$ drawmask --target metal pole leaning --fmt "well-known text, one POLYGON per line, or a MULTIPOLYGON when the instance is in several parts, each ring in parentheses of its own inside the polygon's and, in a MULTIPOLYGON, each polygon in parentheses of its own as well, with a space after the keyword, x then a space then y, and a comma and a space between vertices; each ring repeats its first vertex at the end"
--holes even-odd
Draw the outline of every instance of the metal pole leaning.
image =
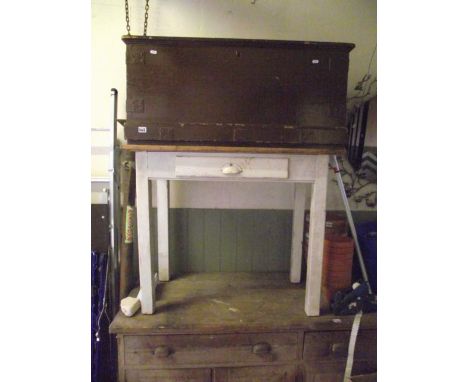
POLYGON ((337 180, 338 186, 340 190, 345 207, 346 214, 351 231, 355 244, 359 262, 364 281, 365 281, 368 286, 370 294, 373 294, 369 281, 358 239, 354 223, 344 185, 342 178, 338 161, 336 155, 332 156, 334 170, 337 180))
POLYGON ((110 233, 110 243, 109 258, 111 266, 110 283, 111 308, 112 314, 116 314, 119 306, 117 297, 118 283, 118 269, 120 258, 120 178, 120 151, 117 138, 117 117, 118 91, 114 87, 111 91, 111 118, 110 135, 109 162, 108 166, 109 178, 109 217, 110 223, 109 227, 110 233))

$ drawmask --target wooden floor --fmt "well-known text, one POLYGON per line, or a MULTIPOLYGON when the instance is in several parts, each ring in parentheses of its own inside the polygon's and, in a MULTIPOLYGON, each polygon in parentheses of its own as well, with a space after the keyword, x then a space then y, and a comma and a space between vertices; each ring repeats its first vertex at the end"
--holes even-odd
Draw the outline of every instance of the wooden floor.
MULTIPOLYGON (((304 302, 305 292, 304 285, 290 284, 287 273, 197 273, 184 275, 171 281, 159 284, 156 290, 156 310, 154 315, 144 315, 137 313, 134 317, 128 318, 119 311, 110 328, 111 333, 160 333, 203 332, 246 332, 256 330, 288 330, 296 328, 308 328, 312 330, 349 330, 354 316, 338 317, 325 313, 319 317, 306 317, 304 310, 304 302)), ((361 327, 375 327, 376 313, 363 316, 361 327)), ((134 289, 133 296, 138 292, 134 289)))

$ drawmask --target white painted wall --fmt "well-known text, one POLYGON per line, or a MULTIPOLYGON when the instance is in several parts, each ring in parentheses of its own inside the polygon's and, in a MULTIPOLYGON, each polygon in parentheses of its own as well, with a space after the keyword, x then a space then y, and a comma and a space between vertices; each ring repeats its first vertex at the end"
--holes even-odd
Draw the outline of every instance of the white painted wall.
MULTIPOLYGON (((256 0, 253 5, 251 0, 150 0, 148 35, 269 39, 350 42, 357 45, 350 55, 349 86, 349 94, 355 94, 353 87, 367 71, 370 58, 376 44, 376 0, 256 0)), ((92 128, 104 128, 109 126, 110 116, 110 89, 114 87, 119 90, 119 118, 125 118, 125 46, 120 37, 126 34, 124 0, 92 0, 92 91, 91 98, 92 128)), ((92 132, 92 167, 91 172, 93 177, 107 177, 107 160, 100 147, 108 145, 108 132, 92 132)), ((129 0, 132 34, 142 34, 144 9, 145 0, 129 0)), ((288 203, 291 190, 278 189, 278 194, 266 196, 259 196, 258 205, 271 202, 272 206, 288 203)), ((210 183, 202 187, 210 187, 202 192, 207 201, 214 196, 219 197, 217 186, 210 183)), ((330 190, 328 203, 340 210, 339 195, 330 190)), ((185 186, 173 186, 173 191, 187 196, 185 186)), ((376 59, 371 66, 371 74, 376 75, 376 59)), ((257 189, 254 194, 261 195, 263 190, 257 189)), ((123 141, 123 133, 119 132, 119 136, 123 141)), ((227 195, 224 203, 228 203, 227 195)))

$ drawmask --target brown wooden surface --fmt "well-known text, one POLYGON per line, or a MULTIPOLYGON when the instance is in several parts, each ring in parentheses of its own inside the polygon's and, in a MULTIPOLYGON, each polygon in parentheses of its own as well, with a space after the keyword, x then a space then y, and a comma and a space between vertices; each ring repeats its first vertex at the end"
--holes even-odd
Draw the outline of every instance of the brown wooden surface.
POLYGON ((194 145, 171 145, 149 144, 124 144, 120 147, 124 150, 135 151, 162 152, 193 152, 216 153, 240 153, 263 154, 280 154, 303 155, 346 155, 346 150, 340 146, 329 146, 304 148, 278 147, 242 147, 220 146, 194 145))
MULTIPOLYGON (((325 314, 318 317, 307 317, 304 312, 304 304, 305 292, 304 285, 290 284, 287 273, 201 273, 184 275, 169 282, 158 284, 156 291, 157 300, 155 315, 143 315, 139 312, 133 317, 129 318, 119 312, 109 328, 112 333, 142 334, 149 333, 161 334, 180 333, 228 333, 265 331, 270 332, 287 331, 295 329, 302 330, 351 330, 353 316, 345 316, 337 317, 325 314)), ((361 328, 376 328, 376 314, 367 314, 362 317, 361 328)))
POLYGON ((354 376, 351 378, 352 382, 377 382, 377 373, 370 373, 372 374, 362 375, 358 375, 354 376))
MULTIPOLYGON (((305 334, 304 349, 304 360, 307 362, 322 361, 320 360, 333 361, 346 360, 348 353, 348 349, 350 332, 324 331, 322 332, 310 332, 305 334)), ((364 330, 360 329, 355 350, 355 359, 375 359, 377 350, 376 343, 375 330, 364 330)))
POLYGON ((124 382, 210 382, 212 381, 210 369, 182 369, 178 370, 126 370, 124 382))
POLYGON ((215 369, 213 382, 293 382, 297 382, 298 371, 294 365, 284 365, 283 366, 253 367, 231 368, 225 368, 215 369))
POLYGON ((271 146, 277 144, 310 146, 316 144, 347 144, 345 124, 346 110, 347 76, 350 51, 354 44, 287 41, 157 37, 124 37, 123 41, 127 44, 126 62, 127 66, 127 123, 125 127, 126 138, 131 141, 190 142, 194 143, 253 144, 271 146), (145 126, 147 130, 144 134, 138 131, 138 126, 145 126))

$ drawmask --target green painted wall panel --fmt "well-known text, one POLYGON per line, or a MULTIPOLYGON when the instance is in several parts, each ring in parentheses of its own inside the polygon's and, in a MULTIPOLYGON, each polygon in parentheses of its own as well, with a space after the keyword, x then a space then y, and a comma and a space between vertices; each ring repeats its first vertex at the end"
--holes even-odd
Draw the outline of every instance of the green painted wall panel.
POLYGON ((205 245, 204 258, 204 270, 207 272, 220 272, 221 256, 220 238, 221 228, 221 214, 220 210, 204 210, 204 241, 205 245))
POLYGON ((227 272, 235 270, 236 266, 237 240, 237 223, 236 210, 232 210, 229 212, 225 210, 221 210, 221 218, 220 225, 221 223, 220 236, 220 272, 227 272))
MULTIPOLYGON (((169 220, 170 235, 169 241, 170 249, 170 267, 172 275, 190 272, 223 272, 250 271, 261 272, 280 271, 289 272, 292 215, 292 211, 276 210, 232 210, 210 209, 170 209, 169 220)), ((157 212, 152 209, 152 226, 156 229, 157 212)), ((157 245, 155 229, 153 236, 157 245)))
POLYGON ((184 272, 205 272, 205 259, 204 222, 204 210, 200 209, 188 209, 187 230, 187 248, 185 260, 181 268, 184 272))
POLYGON ((259 239, 255 231, 255 217, 256 211, 252 210, 236 210, 237 224, 237 237, 236 244, 237 248, 236 255, 236 266, 234 271, 247 272, 252 271, 253 255, 255 247, 255 242, 259 239))

